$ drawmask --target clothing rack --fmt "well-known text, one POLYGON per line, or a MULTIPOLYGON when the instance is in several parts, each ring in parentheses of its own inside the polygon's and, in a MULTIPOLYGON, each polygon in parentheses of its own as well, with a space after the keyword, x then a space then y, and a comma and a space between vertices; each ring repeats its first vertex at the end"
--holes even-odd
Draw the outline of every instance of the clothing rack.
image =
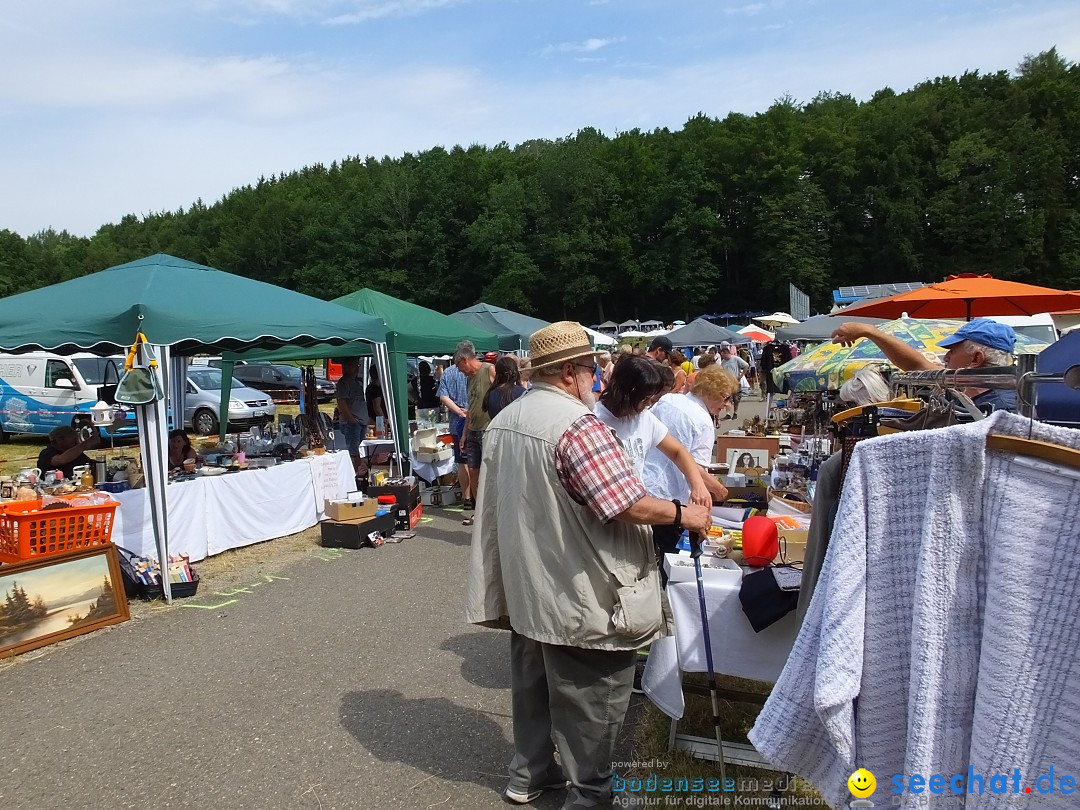
POLYGON ((989 367, 969 369, 941 369, 893 373, 889 382, 894 388, 902 386, 936 385, 948 388, 978 388, 1015 390, 1018 395, 1020 415, 1032 418, 1034 411, 1034 386, 1040 383, 1051 382, 1062 383, 1076 390, 1080 390, 1080 365, 1071 366, 1066 372, 1058 374, 1044 374, 1035 372, 1037 356, 1032 354, 1018 355, 1015 366, 989 367))

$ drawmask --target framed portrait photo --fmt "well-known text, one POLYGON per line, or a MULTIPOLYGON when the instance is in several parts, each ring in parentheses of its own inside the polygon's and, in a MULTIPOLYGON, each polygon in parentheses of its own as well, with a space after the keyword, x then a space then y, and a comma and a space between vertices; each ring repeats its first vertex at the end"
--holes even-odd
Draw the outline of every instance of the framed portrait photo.
POLYGON ((129 611, 121 577, 116 549, 111 543, 103 546, 52 557, 0 566, 0 657, 15 655, 128 620, 129 611))
POLYGON ((733 472, 749 469, 769 469, 769 454, 767 450, 763 449, 739 448, 729 448, 727 452, 727 459, 728 469, 733 472))

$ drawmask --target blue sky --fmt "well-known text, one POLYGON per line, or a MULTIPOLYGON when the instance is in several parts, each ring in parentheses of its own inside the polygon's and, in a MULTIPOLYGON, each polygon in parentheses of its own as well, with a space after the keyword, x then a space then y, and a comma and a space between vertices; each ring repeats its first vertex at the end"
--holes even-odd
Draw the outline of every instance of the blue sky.
POLYGON ((266 176, 357 155, 394 156, 438 146, 563 137, 589 125, 609 134, 633 128, 679 127, 698 111, 720 118, 732 111, 758 113, 786 93, 802 102, 827 89, 864 99, 885 85, 901 91, 929 77, 1014 68, 1024 56, 1057 46, 1064 59, 1080 61, 1080 3, 1075 0, 500 0, 26 0, 0 4, 0 226, 27 236, 48 227, 88 236, 106 222, 217 200, 234 188, 266 176))

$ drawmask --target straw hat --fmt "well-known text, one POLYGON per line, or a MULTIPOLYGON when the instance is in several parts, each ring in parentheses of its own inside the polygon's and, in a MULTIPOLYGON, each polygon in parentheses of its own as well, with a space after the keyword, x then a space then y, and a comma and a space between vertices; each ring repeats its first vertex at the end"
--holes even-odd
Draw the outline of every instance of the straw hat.
POLYGON ((596 350, 592 347, 589 335, 579 323, 570 321, 559 321, 534 332, 530 338, 530 371, 583 357, 596 354, 596 350))

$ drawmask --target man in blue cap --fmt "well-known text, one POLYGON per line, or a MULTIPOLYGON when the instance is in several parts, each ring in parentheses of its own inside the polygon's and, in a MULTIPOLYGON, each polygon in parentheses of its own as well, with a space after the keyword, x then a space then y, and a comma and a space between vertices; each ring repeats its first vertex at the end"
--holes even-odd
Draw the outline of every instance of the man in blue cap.
MULTIPOLYGON (((1016 334, 1010 326, 985 318, 977 318, 965 324, 952 335, 939 342, 939 346, 948 349, 944 359, 944 367, 954 369, 1007 366, 1012 365, 1016 334)), ((845 323, 833 332, 832 341, 847 346, 864 337, 876 344, 892 364, 903 371, 934 370, 942 366, 896 336, 886 334, 867 323, 845 323)), ((968 389, 968 393, 975 405, 985 412, 1000 410, 1016 412, 1017 403, 1015 391, 994 389, 968 389)))

